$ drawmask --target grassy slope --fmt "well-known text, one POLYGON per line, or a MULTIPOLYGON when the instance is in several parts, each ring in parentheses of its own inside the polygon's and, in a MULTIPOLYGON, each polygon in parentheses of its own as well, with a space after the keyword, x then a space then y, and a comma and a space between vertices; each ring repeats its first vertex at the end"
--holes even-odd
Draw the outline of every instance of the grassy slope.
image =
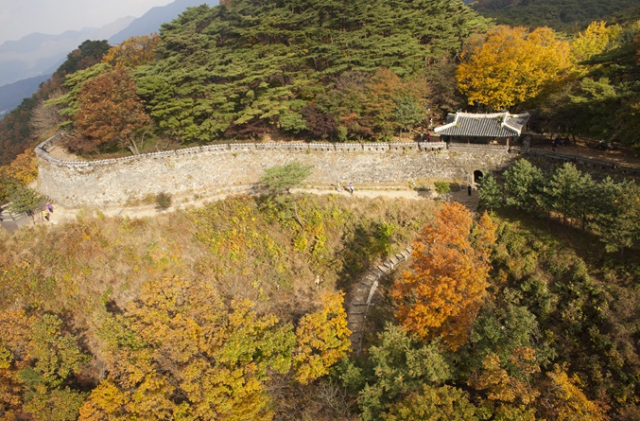
POLYGON ((322 290, 348 287, 350 279, 363 271, 382 254, 408 244, 427 216, 431 202, 367 200, 352 200, 336 197, 296 196, 300 215, 306 225, 302 229, 287 211, 242 196, 215 203, 205 208, 159 216, 153 219, 136 220, 80 217, 77 222, 52 228, 38 227, 21 231, 14 237, 0 233, 0 306, 5 309, 15 303, 42 310, 68 314, 78 327, 91 331, 99 322, 104 302, 120 307, 136 297, 138 286, 147 279, 176 276, 186 279, 197 279, 213 284, 226 296, 243 296, 258 302, 262 311, 275 311, 285 318, 291 318, 309 308, 322 290), (377 234, 381 223, 390 224, 394 233, 390 239, 377 234), (317 275, 322 281, 318 288, 315 283, 317 275))

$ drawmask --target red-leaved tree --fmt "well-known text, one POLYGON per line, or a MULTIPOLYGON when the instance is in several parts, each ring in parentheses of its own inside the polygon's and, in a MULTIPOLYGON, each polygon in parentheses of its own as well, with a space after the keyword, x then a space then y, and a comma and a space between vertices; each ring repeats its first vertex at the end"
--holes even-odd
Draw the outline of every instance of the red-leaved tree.
POLYGON ((99 75, 86 82, 79 96, 79 110, 74 117, 76 126, 85 141, 90 147, 109 146, 115 144, 129 148, 133 154, 140 154, 138 142, 142 137, 141 133, 142 129, 149 126, 151 122, 150 118, 145 112, 143 104, 137 93, 137 87, 133 78, 127 69, 119 67, 110 72, 99 75))

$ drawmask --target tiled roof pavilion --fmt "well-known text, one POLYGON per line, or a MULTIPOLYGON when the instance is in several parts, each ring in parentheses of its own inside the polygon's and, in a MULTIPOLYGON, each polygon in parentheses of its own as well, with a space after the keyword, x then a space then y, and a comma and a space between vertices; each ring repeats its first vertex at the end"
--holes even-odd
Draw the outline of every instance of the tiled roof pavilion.
POLYGON ((499 138, 516 137, 520 136, 523 128, 530 116, 528 113, 518 114, 511 114, 507 112, 494 113, 490 114, 476 114, 470 113, 458 112, 455 114, 449 114, 445 125, 435 128, 435 132, 441 135, 460 137, 476 137, 499 138))

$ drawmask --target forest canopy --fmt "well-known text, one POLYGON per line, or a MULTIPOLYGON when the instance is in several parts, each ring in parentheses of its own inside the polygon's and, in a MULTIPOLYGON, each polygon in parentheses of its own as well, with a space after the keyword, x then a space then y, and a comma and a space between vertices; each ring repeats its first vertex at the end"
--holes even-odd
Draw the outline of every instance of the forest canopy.
MULTIPOLYGON (((160 134, 180 142, 207 142, 216 138, 256 138, 276 129, 292 134, 300 133, 320 138, 339 139, 385 138, 410 129, 427 118, 427 110, 430 106, 428 77, 424 65, 453 57, 471 34, 486 30, 488 22, 460 2, 448 0, 327 2, 314 0, 306 2, 255 2, 240 0, 212 8, 205 5, 189 9, 173 22, 163 25, 155 59, 132 69, 140 96, 160 134)), ((71 118, 77 111, 75 97, 68 95, 55 103, 66 106, 64 113, 71 118)), ((70 92, 78 91, 86 79, 77 77, 65 83, 70 92)))
POLYGON ((558 30, 571 31, 582 29, 587 26, 590 22, 600 20, 610 20, 615 17, 622 17, 626 19, 634 15, 638 18, 639 6, 637 0, 480 0, 474 3, 473 8, 484 16, 496 19, 500 24, 535 26, 548 26, 558 30))

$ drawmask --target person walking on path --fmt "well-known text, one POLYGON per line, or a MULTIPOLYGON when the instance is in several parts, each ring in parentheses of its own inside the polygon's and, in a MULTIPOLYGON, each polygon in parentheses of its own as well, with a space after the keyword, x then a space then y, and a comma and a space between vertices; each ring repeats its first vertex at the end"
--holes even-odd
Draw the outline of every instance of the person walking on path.
POLYGON ((353 183, 351 182, 350 181, 349 188, 350 194, 353 195, 354 191, 353 183))
POLYGON ((472 194, 472 188, 471 184, 469 184, 467 189, 468 193, 468 196, 471 196, 472 194))
POLYGON ((48 212, 51 213, 53 213, 54 210, 52 205, 49 203, 47 203, 46 207, 48 212))
POLYGON ((47 210, 43 210, 42 213, 43 218, 47 220, 45 221, 49 221, 49 212, 48 214, 47 210))

